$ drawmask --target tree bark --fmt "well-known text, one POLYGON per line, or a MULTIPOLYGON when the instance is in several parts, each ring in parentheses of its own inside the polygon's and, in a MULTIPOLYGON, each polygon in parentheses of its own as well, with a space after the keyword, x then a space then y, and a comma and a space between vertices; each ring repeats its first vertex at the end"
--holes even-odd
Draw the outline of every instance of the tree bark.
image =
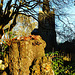
POLYGON ((30 65, 31 66, 33 61, 35 58, 45 56, 44 47, 45 49, 45 42, 42 40, 41 42, 43 43, 39 45, 33 45, 33 43, 36 43, 36 40, 31 40, 29 41, 12 41, 12 43, 10 47, 9 48, 9 65, 10 75, 29 75, 30 71, 29 70, 30 65))
POLYGON ((3 34, 3 30, 1 28, 0 31, 0 40, 3 34))

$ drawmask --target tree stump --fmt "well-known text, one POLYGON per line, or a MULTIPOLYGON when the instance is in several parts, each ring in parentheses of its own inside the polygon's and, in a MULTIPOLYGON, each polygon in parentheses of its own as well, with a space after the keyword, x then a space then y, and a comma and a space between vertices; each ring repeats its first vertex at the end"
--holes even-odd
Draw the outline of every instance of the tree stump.
POLYGON ((45 54, 44 49, 46 45, 45 40, 44 42, 41 38, 40 40, 35 40, 21 41, 15 40, 11 42, 11 46, 9 48, 9 67, 10 73, 8 74, 13 75, 29 75, 30 71, 29 70, 30 65, 31 66, 34 59, 38 57, 42 57, 46 55, 45 54))

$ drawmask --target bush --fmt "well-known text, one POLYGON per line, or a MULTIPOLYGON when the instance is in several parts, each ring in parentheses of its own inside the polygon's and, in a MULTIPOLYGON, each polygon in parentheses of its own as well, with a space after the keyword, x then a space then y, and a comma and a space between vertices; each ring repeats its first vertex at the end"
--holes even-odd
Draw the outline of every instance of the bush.
POLYGON ((32 71, 31 75, 36 75, 34 74, 41 75, 55 75, 53 74, 58 75, 74 75, 75 74, 75 70, 72 69, 72 65, 71 67, 70 65, 64 66, 63 56, 60 56, 59 58, 58 53, 59 53, 57 50, 56 52, 52 52, 46 53, 44 57, 41 58, 41 57, 34 60, 34 64, 32 68, 31 69, 32 71))

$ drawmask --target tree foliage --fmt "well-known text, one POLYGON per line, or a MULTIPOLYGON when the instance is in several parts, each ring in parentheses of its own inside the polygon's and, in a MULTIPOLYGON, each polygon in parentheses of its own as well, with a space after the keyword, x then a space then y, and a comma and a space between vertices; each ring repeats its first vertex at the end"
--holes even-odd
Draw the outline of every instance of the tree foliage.
POLYGON ((28 16, 28 17, 31 16, 33 17, 34 13, 30 13, 32 12, 32 8, 33 9, 40 3, 42 2, 40 2, 37 0, 38 1, 32 0, 7 0, 5 3, 5 0, 1 0, 0 7, 0 39, 3 34, 3 28, 6 24, 10 23, 8 22, 12 20, 12 22, 10 26, 10 31, 16 24, 16 17, 20 14, 22 14, 28 16))
POLYGON ((26 15, 26 16, 30 17, 30 16, 34 18, 34 19, 38 21, 38 17, 39 13, 35 10, 34 11, 35 7, 37 10, 39 6, 40 7, 43 8, 43 3, 48 4, 49 4, 49 8, 46 8, 49 10, 50 7, 50 12, 54 7, 55 9, 55 15, 56 21, 55 19, 56 23, 55 21, 56 26, 56 30, 57 36, 58 34, 60 38, 64 39, 64 38, 68 40, 70 40, 74 38, 75 33, 74 29, 75 27, 74 23, 72 23, 69 19, 71 18, 71 14, 70 16, 69 13, 68 9, 71 9, 74 4, 73 5, 73 0, 8 0, 4 1, 6 0, 1 0, 0 7, 0 39, 3 34, 3 27, 10 22, 11 23, 10 27, 10 31, 16 24, 16 17, 20 14, 26 15))
POLYGON ((35 19, 31 17, 28 17, 24 15, 20 14, 20 16, 19 14, 17 18, 17 22, 16 26, 12 29, 12 34, 16 36, 26 36, 30 35, 33 29, 38 25, 37 21, 35 21, 35 19))

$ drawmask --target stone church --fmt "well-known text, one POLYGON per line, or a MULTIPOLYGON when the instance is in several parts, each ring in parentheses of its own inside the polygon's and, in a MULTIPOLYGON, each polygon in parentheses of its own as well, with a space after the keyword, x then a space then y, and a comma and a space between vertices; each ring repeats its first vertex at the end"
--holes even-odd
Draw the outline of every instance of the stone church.
POLYGON ((45 52, 49 52, 53 50, 54 48, 55 50, 56 42, 56 38, 55 25, 55 18, 54 9, 52 9, 52 12, 49 7, 49 3, 48 0, 44 1, 46 0, 43 0, 44 2, 42 10, 44 11, 40 12, 39 11, 38 22, 38 29, 34 29, 34 32, 33 30, 32 34, 36 34, 34 35, 39 34, 46 43, 46 45, 45 52))

